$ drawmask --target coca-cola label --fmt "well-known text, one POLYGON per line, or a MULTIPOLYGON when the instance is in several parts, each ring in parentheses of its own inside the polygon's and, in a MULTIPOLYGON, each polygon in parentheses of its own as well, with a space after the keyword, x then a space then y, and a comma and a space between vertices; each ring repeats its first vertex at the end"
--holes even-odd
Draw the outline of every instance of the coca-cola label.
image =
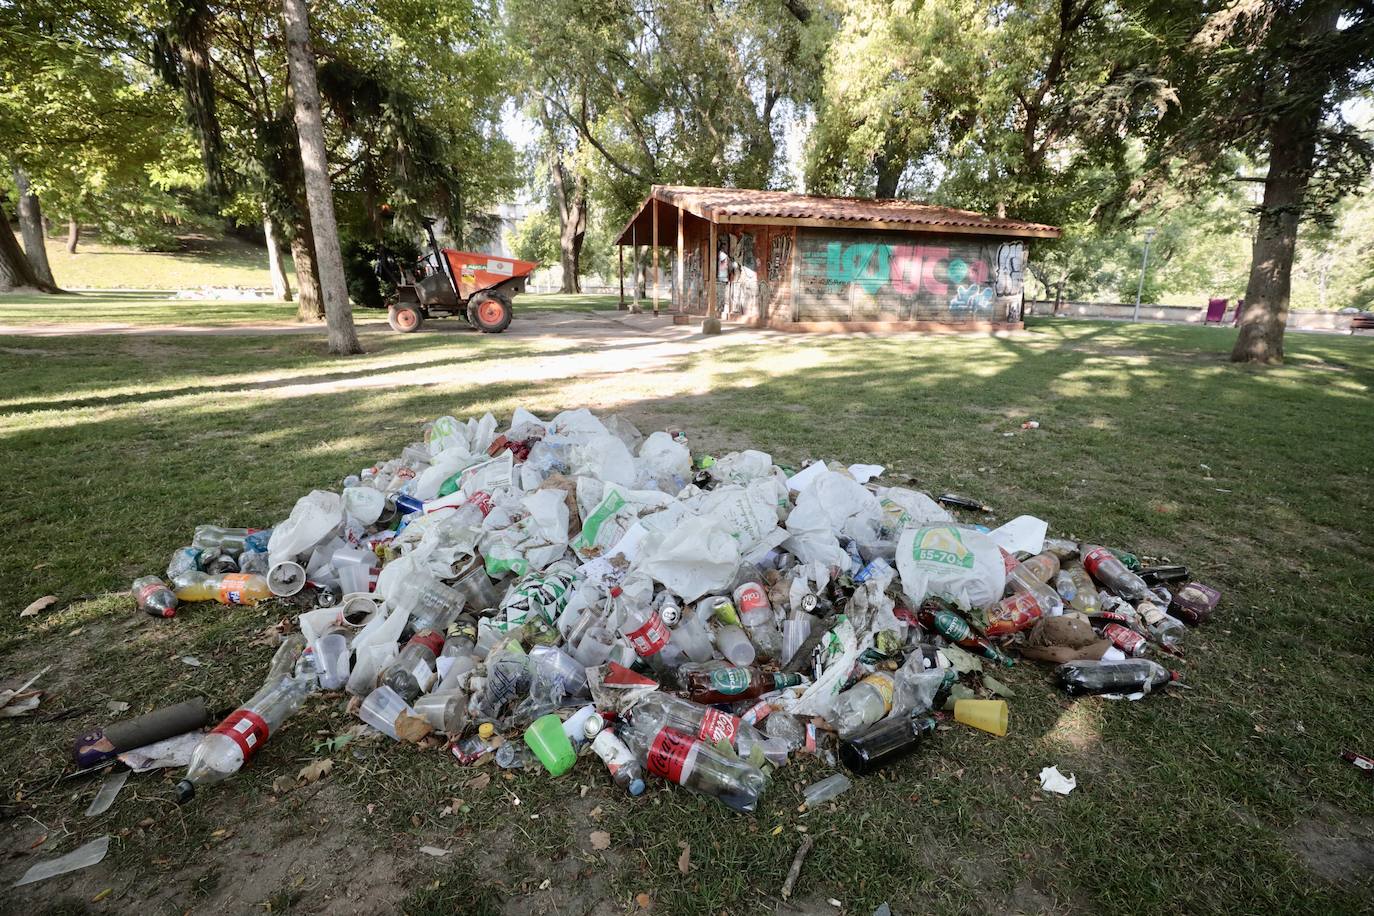
POLYGON ((654 612, 649 616, 648 620, 637 629, 625 634, 631 645, 640 657, 649 657, 661 651, 670 639, 670 632, 658 613, 654 612))
POLYGON ((645 764, 648 771, 674 783, 681 784, 687 772, 688 760, 697 739, 665 727, 659 731, 653 740, 646 756, 645 764))
POLYGON ((754 611, 769 608, 769 602, 763 590, 757 583, 746 583, 737 589, 734 596, 736 610, 740 615, 750 614, 754 611))
POLYGON ((1106 626, 1103 631, 1103 635, 1112 641, 1114 646, 1129 655, 1135 655, 1145 643, 1144 637, 1132 630, 1118 624, 1113 623, 1106 626))
POLYGON ((1115 556, 1106 548, 1098 546, 1081 557, 1083 565, 1091 575, 1097 578, 1099 566, 1110 561, 1119 562, 1115 556))
POLYGON ((712 689, 718 693, 726 695, 736 695, 744 692, 752 684, 752 677, 749 669, 741 667, 726 667, 710 671, 710 681, 712 689))
POLYGON ((761 699, 752 706, 740 716, 741 720, 751 725, 756 725, 770 715, 773 710, 772 705, 766 700, 761 699))
POLYGON ((723 739, 733 745, 737 737, 741 719, 733 715, 713 708, 708 707, 705 711, 698 730, 698 736, 703 740, 714 745, 723 739))
POLYGON ((409 642, 412 644, 423 646, 431 651, 437 657, 442 651, 444 643, 444 638, 442 634, 437 631, 429 630, 414 635, 409 642))
POLYGON ((255 713, 244 709, 240 709, 231 714, 214 729, 213 733, 226 735, 238 745, 245 763, 249 760, 269 737, 270 730, 265 720, 255 713))
POLYGON ((475 506, 481 513, 483 517, 487 516, 493 508, 493 500, 490 494, 485 491, 478 490, 467 499, 466 503, 475 506))
POLYGON ((1043 609, 1034 592, 1027 592, 1005 599, 995 606, 992 617, 986 630, 987 635, 993 636, 1003 635, 1020 631, 1034 624, 1043 614, 1043 609))
POLYGON ((224 574, 219 587, 218 596, 220 603, 238 605, 243 603, 243 593, 247 586, 251 574, 224 574))

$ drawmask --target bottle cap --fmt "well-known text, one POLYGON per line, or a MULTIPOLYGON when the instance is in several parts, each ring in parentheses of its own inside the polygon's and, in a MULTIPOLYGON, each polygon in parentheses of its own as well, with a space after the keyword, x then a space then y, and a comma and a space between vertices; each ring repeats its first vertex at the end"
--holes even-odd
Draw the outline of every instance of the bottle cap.
POLYGON ((495 733, 495 729, 492 723, 487 722, 481 724, 478 729, 478 736, 484 740, 490 739, 495 733))
POLYGON ((632 781, 628 787, 628 792, 633 798, 642 795, 646 788, 643 779, 637 778, 632 781))
POLYGON ((603 729, 605 725, 603 718, 598 714, 592 714, 585 722, 583 726, 584 735, 589 739, 595 738, 603 729))
POLYGON ((660 617, 664 624, 670 627, 676 627, 681 618, 681 610, 674 605, 665 604, 660 611, 660 617))

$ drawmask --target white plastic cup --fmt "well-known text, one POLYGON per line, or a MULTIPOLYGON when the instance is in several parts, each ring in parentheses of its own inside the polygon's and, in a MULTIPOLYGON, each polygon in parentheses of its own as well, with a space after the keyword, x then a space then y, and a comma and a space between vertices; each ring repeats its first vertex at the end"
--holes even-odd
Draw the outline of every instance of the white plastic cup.
POLYGON ((436 730, 449 735, 457 735, 463 730, 467 720, 467 696, 459 690, 440 693, 432 693, 419 697, 414 704, 414 712, 423 718, 436 730))
POLYGON ((359 710, 359 717, 366 723, 387 735, 394 740, 398 740, 395 724, 402 713, 413 713, 411 707, 391 688, 383 685, 372 691, 364 700, 359 710))
POLYGON ((345 625, 356 628, 361 628, 375 616, 379 609, 379 604, 370 594, 345 592, 339 607, 340 616, 345 625))
POLYGON ((604 629, 599 628, 585 634, 572 653, 574 657, 585 668, 597 667, 604 663, 611 654, 613 645, 604 629))
POLYGON ((299 563, 290 560, 279 562, 271 567, 268 572, 267 579, 269 588, 273 594, 279 597, 290 597, 300 592, 306 583, 306 571, 299 563))
POLYGON ((344 594, 365 594, 371 591, 371 568, 377 561, 376 554, 369 550, 346 547, 333 552, 330 562, 338 576, 341 589, 344 594))
POLYGON ((318 639, 316 654, 320 667, 319 682, 322 689, 329 690, 337 690, 342 688, 348 680, 350 669, 350 651, 347 638, 343 633, 331 632, 318 639))
POLYGON ((716 643, 717 647, 728 661, 733 665, 742 667, 750 665, 755 661, 756 653, 753 645, 741 628, 733 626, 724 626, 716 631, 716 643))

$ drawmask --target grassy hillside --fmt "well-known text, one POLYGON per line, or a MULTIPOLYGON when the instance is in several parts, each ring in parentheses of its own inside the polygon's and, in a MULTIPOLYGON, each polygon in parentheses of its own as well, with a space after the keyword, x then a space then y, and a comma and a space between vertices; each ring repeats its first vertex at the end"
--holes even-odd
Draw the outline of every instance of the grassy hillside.
POLYGON ((103 244, 97 240, 82 240, 75 255, 67 254, 65 237, 47 239, 47 253, 56 280, 63 288, 136 289, 193 289, 206 286, 225 287, 270 288, 266 248, 235 238, 216 239, 200 236, 189 236, 182 239, 183 249, 176 252, 149 252, 125 246, 103 244))

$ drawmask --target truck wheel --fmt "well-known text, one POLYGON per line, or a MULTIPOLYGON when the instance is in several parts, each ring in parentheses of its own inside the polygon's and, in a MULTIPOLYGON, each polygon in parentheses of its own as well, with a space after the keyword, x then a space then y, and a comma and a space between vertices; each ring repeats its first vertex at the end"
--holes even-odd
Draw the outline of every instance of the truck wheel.
POLYGON ((399 304, 388 308, 388 322, 392 330, 403 333, 410 333, 419 329, 423 321, 423 316, 418 307, 408 304, 399 304))
POLYGON ((477 294, 470 302, 468 308, 468 319, 473 326, 484 333, 499 333, 505 330, 512 320, 513 312, 511 303, 502 297, 492 294, 477 294))

